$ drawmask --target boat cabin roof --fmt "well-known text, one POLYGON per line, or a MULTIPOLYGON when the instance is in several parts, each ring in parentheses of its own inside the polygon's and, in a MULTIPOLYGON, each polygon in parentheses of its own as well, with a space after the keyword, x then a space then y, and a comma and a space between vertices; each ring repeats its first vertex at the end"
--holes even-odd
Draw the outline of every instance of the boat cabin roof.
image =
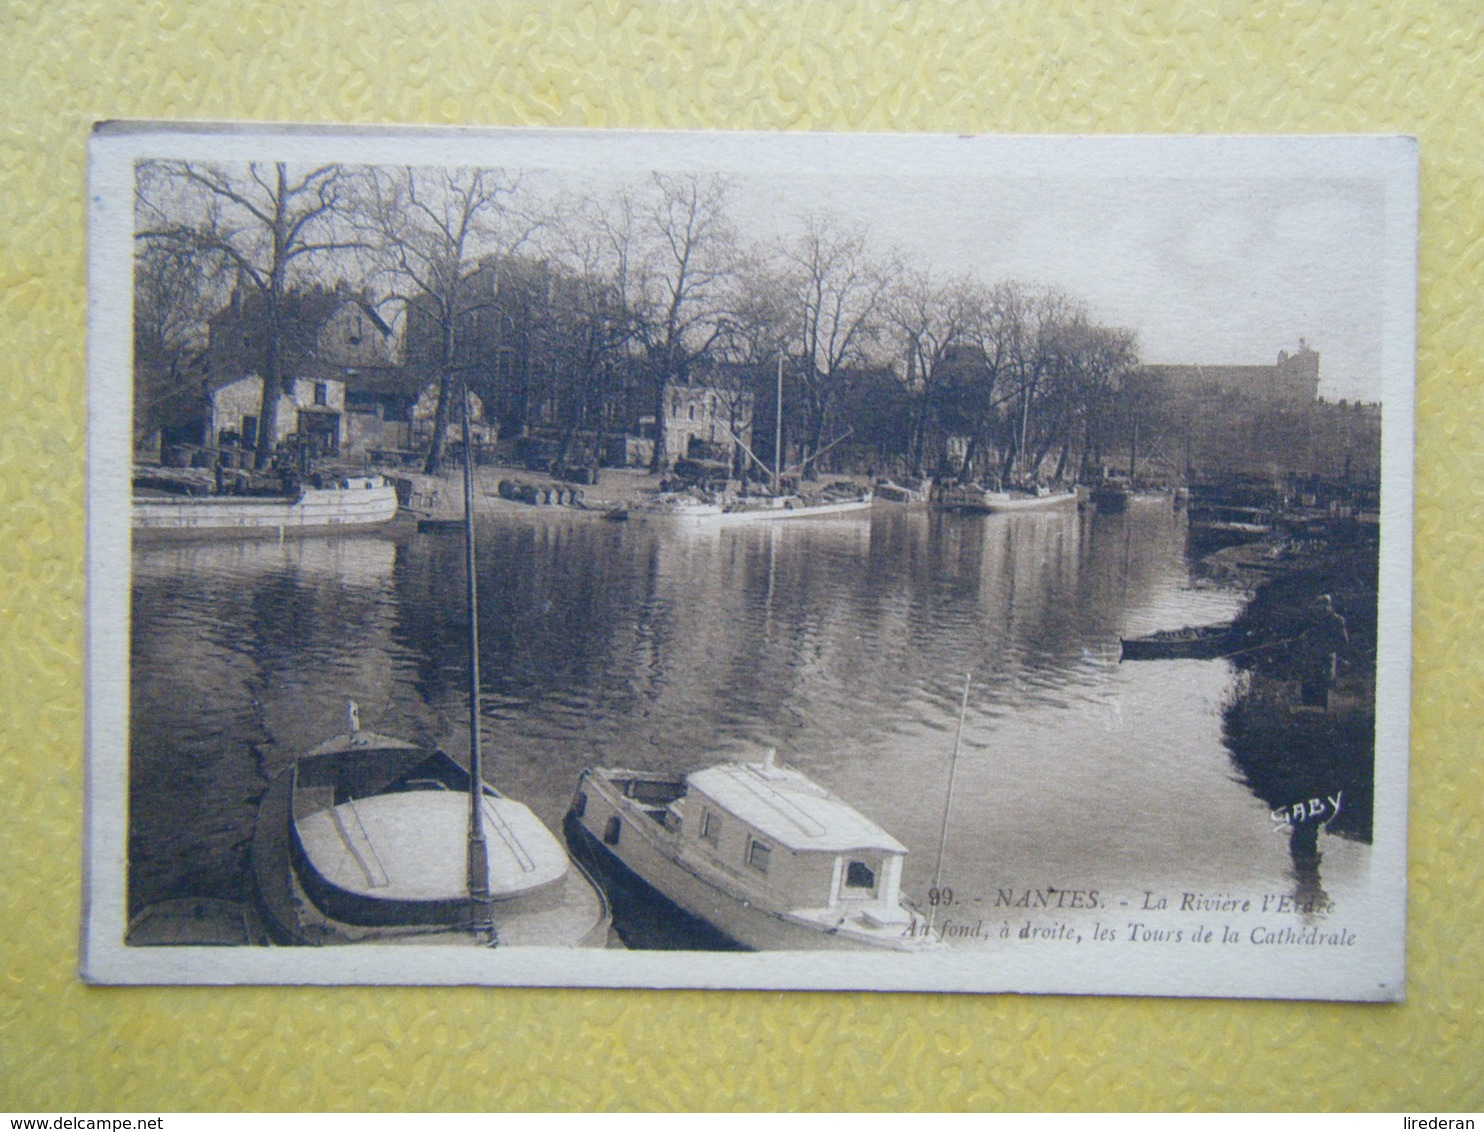
POLYGON ((796 771, 780 765, 732 763, 720 765, 688 775, 690 790, 705 796, 765 836, 796 852, 834 853, 859 850, 873 850, 902 855, 908 851, 886 831, 839 798, 796 771))

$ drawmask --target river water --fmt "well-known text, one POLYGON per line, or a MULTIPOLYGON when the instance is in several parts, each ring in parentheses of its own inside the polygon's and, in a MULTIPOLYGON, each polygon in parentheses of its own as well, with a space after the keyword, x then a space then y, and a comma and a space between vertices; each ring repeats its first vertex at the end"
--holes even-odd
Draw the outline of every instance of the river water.
MULTIPOLYGON (((1135 907, 1145 891, 1314 891, 1315 876, 1301 877, 1263 802, 1249 792, 1222 741, 1221 712, 1239 679, 1228 661, 1119 662, 1119 636, 1233 617, 1243 595, 1191 583, 1183 516, 1163 501, 1144 501, 1119 517, 1076 513, 969 517, 879 505, 867 516, 718 529, 681 521, 615 523, 549 510, 485 516, 478 521, 483 725, 487 777, 558 829, 580 770, 593 763, 685 772, 775 746, 781 758, 853 803, 910 848, 903 889, 922 904, 934 877, 965 674, 972 677, 941 876, 960 908, 988 908, 1026 890, 1091 891, 1135 907)), ((259 796, 296 755, 344 728, 346 700, 358 701, 365 728, 467 754, 462 536, 437 533, 139 546, 133 553, 129 887, 130 911, 177 895, 251 899, 247 852, 259 796)), ((1325 836, 1323 889, 1336 898, 1365 881, 1369 847, 1325 836)))

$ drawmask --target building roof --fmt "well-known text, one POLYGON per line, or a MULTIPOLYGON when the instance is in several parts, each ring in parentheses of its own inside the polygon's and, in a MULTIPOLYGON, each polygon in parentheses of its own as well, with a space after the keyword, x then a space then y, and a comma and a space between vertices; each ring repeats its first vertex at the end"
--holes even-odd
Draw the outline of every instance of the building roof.
POLYGON ((390 365, 377 367, 365 366, 348 369, 343 377, 348 397, 380 397, 396 399, 409 402, 416 399, 426 387, 428 380, 401 366, 390 365))
MULTIPOLYGON (((318 286, 286 291, 281 300, 278 351, 284 375, 318 380, 344 378, 346 371, 393 367, 391 329, 364 295, 341 286, 333 289, 318 286), (378 345, 352 348, 343 343, 322 341, 322 334, 341 311, 349 308, 365 317, 380 337, 369 338, 378 345)), ((209 318, 208 347, 203 358, 203 373, 213 391, 263 369, 267 320, 267 300, 259 291, 238 287, 228 304, 209 318)))
POLYGON ((688 775, 689 786, 770 839, 796 852, 837 852, 869 849, 905 855, 906 848, 864 815, 797 771, 769 762, 758 764, 724 764, 688 775))

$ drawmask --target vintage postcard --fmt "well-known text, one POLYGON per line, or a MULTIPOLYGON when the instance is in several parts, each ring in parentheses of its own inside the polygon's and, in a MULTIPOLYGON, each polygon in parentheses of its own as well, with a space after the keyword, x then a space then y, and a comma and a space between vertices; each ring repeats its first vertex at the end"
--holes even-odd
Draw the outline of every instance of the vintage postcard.
POLYGON ((91 140, 87 775, 82 976, 103 983, 375 983, 1042 992, 1388 1000, 1403 996, 1417 150, 1405 137, 947 137, 352 129, 108 123, 91 140))

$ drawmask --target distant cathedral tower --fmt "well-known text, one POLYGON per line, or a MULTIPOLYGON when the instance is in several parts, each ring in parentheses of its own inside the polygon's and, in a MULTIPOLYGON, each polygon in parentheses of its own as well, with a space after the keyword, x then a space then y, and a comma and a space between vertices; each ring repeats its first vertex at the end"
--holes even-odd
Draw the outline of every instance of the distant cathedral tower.
POLYGON ((1310 404, 1318 398, 1319 372, 1319 354, 1308 346, 1305 338, 1300 338, 1298 351, 1291 355, 1286 351, 1279 352, 1274 373, 1273 397, 1280 400, 1310 404))

